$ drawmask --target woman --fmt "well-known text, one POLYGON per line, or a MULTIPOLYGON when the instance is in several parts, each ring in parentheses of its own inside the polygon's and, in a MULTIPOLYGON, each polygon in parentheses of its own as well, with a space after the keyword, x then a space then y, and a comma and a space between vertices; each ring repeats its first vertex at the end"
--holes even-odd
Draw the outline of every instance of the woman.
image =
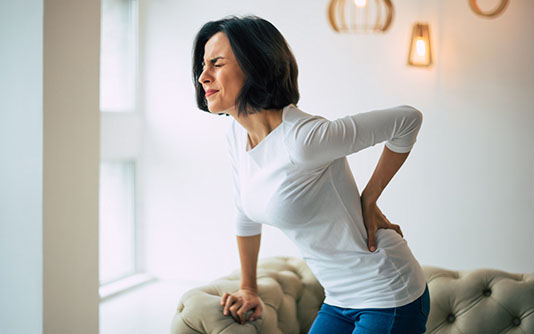
POLYGON ((284 38, 274 26, 261 18, 251 16, 242 18, 232 17, 206 23, 196 36, 193 52, 193 75, 199 109, 213 113, 231 115, 234 119, 227 137, 234 177, 237 241, 240 255, 242 276, 240 290, 222 297, 223 312, 242 324, 260 318, 264 305, 258 295, 256 269, 261 233, 261 223, 279 227, 297 246, 310 268, 324 288, 326 297, 309 333, 424 333, 429 309, 429 294, 421 268, 409 249, 398 225, 391 224, 378 207, 376 203, 383 190, 406 159, 414 143, 422 121, 422 114, 412 107, 404 106, 353 115, 331 121, 305 113, 296 107, 299 97, 297 82, 298 71, 296 62, 284 38), (360 196, 347 162, 347 155, 384 141, 385 147, 374 173, 360 196))

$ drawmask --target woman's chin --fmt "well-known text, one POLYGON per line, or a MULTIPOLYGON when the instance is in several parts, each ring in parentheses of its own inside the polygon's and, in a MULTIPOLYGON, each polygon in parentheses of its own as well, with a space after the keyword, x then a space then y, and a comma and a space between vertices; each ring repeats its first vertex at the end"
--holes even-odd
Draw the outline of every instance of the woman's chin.
POLYGON ((208 105, 208 109, 210 113, 217 114, 229 114, 229 112, 228 112, 230 108, 222 108, 218 106, 212 106, 208 105))
POLYGON ((208 108, 209 112, 213 114, 219 114, 223 112, 224 111, 222 111, 218 109, 212 108, 208 108))
POLYGON ((221 107, 215 104, 207 102, 207 107, 210 113, 212 113, 217 114, 221 112, 220 108, 221 107))

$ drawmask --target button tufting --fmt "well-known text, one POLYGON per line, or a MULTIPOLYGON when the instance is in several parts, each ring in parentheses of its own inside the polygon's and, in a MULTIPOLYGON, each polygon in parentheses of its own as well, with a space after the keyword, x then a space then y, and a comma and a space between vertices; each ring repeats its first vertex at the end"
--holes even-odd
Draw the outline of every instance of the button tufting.
POLYGON ((485 289, 483 292, 483 295, 487 297, 490 296, 492 291, 490 290, 492 289, 487 288, 489 289, 485 289))
POLYGON ((514 326, 519 326, 521 323, 521 319, 519 318, 514 318, 512 322, 514 326))
POLYGON ((455 320, 455 315, 453 314, 449 314, 447 318, 447 320, 449 323, 453 323, 455 320))

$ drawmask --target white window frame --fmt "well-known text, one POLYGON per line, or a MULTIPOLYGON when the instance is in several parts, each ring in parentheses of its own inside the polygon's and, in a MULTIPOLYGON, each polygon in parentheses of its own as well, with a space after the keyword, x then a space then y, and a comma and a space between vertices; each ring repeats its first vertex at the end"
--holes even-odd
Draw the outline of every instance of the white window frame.
POLYGON ((101 161, 135 161, 134 202, 134 234, 135 238, 134 253, 134 274, 100 286, 100 297, 102 301, 142 284, 155 279, 146 273, 143 220, 143 211, 141 199, 143 195, 143 184, 140 179, 143 174, 143 156, 142 152, 144 127, 144 116, 139 107, 141 100, 140 96, 139 46, 139 30, 140 22, 139 17, 140 0, 129 0, 135 3, 134 17, 135 25, 135 63, 134 108, 130 111, 111 111, 101 110, 101 132, 100 143, 101 161))

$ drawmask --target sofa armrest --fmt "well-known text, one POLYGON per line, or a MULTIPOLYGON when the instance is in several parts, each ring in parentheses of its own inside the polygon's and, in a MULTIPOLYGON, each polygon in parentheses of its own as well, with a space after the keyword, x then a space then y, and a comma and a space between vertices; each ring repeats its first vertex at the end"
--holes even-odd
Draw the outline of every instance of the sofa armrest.
POLYGON ((236 323, 230 315, 224 316, 222 312, 223 308, 220 304, 221 296, 226 292, 233 292, 238 290, 240 285, 240 271, 236 270, 231 274, 216 280, 205 286, 190 290, 183 295, 180 301, 171 325, 171 334, 224 333, 246 334, 259 333, 265 334, 303 333, 308 331, 324 299, 324 293, 323 289, 302 259, 283 257, 276 257, 259 261, 257 278, 259 294, 265 305, 262 317, 252 322, 248 321, 243 325, 236 323))
POLYGON ((534 274, 515 274, 489 269, 481 269, 469 271, 455 271, 429 266, 422 266, 430 292, 431 306, 427 327, 427 333, 534 333, 534 274))

